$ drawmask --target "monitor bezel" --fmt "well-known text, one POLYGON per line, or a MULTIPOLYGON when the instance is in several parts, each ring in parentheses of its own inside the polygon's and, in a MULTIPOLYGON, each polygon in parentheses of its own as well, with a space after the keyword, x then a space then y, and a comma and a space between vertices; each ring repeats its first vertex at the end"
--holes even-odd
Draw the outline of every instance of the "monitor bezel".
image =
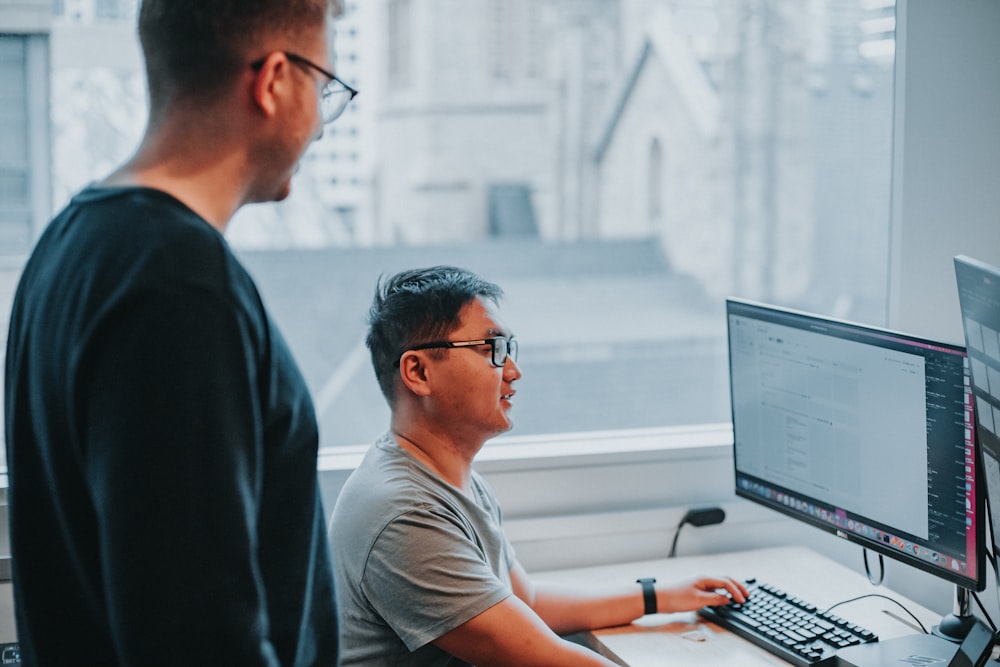
MULTIPOLYGON (((982 465, 978 444, 974 443, 975 459, 975 491, 974 496, 976 524, 974 529, 975 553, 974 579, 970 574, 948 570, 849 531, 839 529, 835 526, 740 488, 739 475, 749 476, 738 471, 736 454, 737 430, 732 381, 732 351, 730 321, 734 308, 743 309, 744 313, 755 312, 799 319, 803 322, 813 322, 820 326, 833 325, 866 334, 880 335, 919 345, 937 347, 967 356, 966 346, 950 342, 910 334, 886 328, 854 322, 741 298, 729 297, 726 301, 727 355, 730 380, 730 407, 733 430, 733 455, 734 489, 737 496, 778 512, 793 519, 925 572, 969 590, 981 591, 986 589, 985 524, 985 490, 982 484, 982 465)), ((978 435, 973 427, 973 439, 978 443, 978 435)))

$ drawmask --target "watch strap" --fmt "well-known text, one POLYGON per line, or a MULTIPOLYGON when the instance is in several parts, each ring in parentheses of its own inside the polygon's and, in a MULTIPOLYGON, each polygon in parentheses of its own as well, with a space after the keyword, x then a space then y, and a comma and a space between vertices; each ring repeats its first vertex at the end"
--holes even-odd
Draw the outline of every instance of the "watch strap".
POLYGON ((658 610, 657 600, 654 586, 656 578, 646 577, 648 578, 640 578, 635 581, 642 586, 644 605, 644 615, 656 614, 658 610))

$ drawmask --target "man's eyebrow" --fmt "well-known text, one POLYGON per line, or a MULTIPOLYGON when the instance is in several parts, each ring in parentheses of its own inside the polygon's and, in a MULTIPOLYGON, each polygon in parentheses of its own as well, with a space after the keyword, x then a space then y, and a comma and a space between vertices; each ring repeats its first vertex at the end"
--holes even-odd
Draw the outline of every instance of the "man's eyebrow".
POLYGON ((487 336, 490 337, 498 336, 508 338, 512 338, 513 334, 491 327, 487 331, 487 336))

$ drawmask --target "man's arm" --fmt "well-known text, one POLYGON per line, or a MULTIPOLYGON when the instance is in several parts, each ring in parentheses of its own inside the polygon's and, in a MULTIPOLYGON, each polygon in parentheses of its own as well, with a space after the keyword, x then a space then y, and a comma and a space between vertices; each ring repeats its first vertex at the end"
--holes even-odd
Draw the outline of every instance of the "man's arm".
POLYGON ((537 614, 516 595, 512 595, 434 641, 434 645, 450 654, 479 667, 496 667, 516 665, 530 665, 540 667, 608 667, 616 664, 586 648, 569 642, 556 635, 537 614))
MULTIPOLYGON (((528 664, 541 666, 610 665, 615 664, 583 647, 561 639, 558 635, 584 630, 627 624, 644 614, 644 602, 641 589, 636 583, 603 590, 578 590, 567 587, 539 586, 532 583, 519 563, 510 570, 514 594, 434 641, 436 646, 461 659, 481 667, 528 664)), ((727 604, 731 598, 716 591, 723 588, 738 601, 745 601, 747 592, 743 586, 728 578, 703 578, 670 587, 661 586, 656 588, 658 609, 662 612, 692 611, 706 605, 727 604)))
POLYGON ((185 649, 207 664, 274 665, 279 663, 267 635, 269 627, 256 545, 260 468, 259 426, 254 421, 254 370, 240 343, 240 321, 229 304, 201 290, 173 290, 152 295, 119 314, 92 348, 88 363, 92 371, 80 380, 88 387, 82 406, 87 431, 84 458, 94 499, 104 571, 93 575, 102 579, 104 600, 121 665, 157 665, 169 659, 165 648, 182 637, 185 649))
MULTIPOLYGON (((514 591, 555 633, 563 634, 630 623, 644 614, 644 602, 642 590, 638 584, 630 583, 599 589, 580 589, 549 584, 539 585, 532 582, 520 564, 516 562, 510 573, 514 591)), ((738 602, 744 602, 749 593, 743 585, 727 577, 706 577, 670 586, 656 585, 657 607, 660 612, 665 613, 696 610, 704 606, 714 606, 726 604, 732 599, 738 602), (716 591, 726 590, 729 596, 716 591)))

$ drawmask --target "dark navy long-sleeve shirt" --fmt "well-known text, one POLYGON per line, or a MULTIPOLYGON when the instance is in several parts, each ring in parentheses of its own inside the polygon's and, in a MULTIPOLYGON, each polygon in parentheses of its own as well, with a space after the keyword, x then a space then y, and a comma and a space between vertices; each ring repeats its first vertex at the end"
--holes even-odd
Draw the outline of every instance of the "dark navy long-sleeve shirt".
POLYGON ((146 188, 87 188, 47 227, 26 265, 13 304, 6 357, 5 405, 11 542, 18 637, 26 665, 337 665, 337 622, 328 544, 316 473, 317 425, 307 388, 284 340, 270 319, 253 282, 217 230, 170 195, 146 188))

